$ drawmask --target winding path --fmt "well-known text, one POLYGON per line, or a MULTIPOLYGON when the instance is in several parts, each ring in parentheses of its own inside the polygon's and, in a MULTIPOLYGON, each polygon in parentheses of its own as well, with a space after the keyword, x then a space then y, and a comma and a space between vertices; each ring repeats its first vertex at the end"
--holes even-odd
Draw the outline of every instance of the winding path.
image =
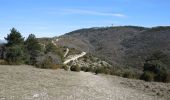
POLYGON ((67 64, 72 61, 77 60, 77 59, 86 55, 86 52, 82 52, 81 54, 77 55, 74 56, 70 58, 65 60, 63 64, 67 64))
POLYGON ((55 42, 54 41, 53 39, 52 41, 50 42, 56 46, 55 42))
MULTIPOLYGON (((77 59, 82 57, 86 55, 86 52, 82 52, 81 54, 75 55, 65 60, 63 64, 67 64, 72 61, 77 60, 77 59)), ((65 58, 69 52, 69 51, 68 47, 67 50, 65 54, 64 55, 65 58)), ((55 40, 50 41, 52 42, 52 44, 56 45, 54 41, 55 40)), ((58 41, 57 39, 56 41, 58 41)))
POLYGON ((69 49, 67 47, 66 52, 64 55, 65 58, 68 54, 69 53, 69 49))

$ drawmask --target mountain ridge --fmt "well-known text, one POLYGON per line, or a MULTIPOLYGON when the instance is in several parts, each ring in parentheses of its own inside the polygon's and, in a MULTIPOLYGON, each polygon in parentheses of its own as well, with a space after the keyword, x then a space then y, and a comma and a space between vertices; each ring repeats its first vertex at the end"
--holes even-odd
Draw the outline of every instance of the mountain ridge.
MULTIPOLYGON (((115 27, 110 27, 96 28, 92 28, 82 29, 70 32, 58 37, 59 41, 56 44, 68 47, 73 48, 90 53, 96 56, 109 62, 113 65, 116 66, 122 66, 120 67, 127 68, 138 69, 142 70, 143 63, 144 63, 148 56, 157 51, 161 51, 162 52, 166 55, 170 55, 170 44, 169 46, 170 40, 170 34, 169 36, 170 30, 170 26, 162 26, 149 28, 145 27, 131 26, 119 26, 115 27)), ((168 56, 167 61, 167 68, 170 69, 168 66, 170 65, 170 57, 168 56)))

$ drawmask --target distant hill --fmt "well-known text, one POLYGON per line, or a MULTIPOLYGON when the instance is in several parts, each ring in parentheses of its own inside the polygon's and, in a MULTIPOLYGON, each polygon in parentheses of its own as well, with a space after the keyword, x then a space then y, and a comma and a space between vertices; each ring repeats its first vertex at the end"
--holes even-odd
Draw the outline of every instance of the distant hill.
POLYGON ((166 63, 168 69, 170 69, 170 28, 169 26, 163 27, 157 27, 151 28, 132 26, 120 26, 116 27, 112 27, 94 28, 82 29, 74 31, 58 37, 58 42, 55 42, 59 45, 65 46, 78 49, 79 50, 88 52, 94 55, 111 63, 115 66, 119 66, 122 68, 131 68, 136 70, 142 69, 143 64, 147 57, 154 53, 158 51, 164 53, 166 56, 166 60, 163 61, 166 63))

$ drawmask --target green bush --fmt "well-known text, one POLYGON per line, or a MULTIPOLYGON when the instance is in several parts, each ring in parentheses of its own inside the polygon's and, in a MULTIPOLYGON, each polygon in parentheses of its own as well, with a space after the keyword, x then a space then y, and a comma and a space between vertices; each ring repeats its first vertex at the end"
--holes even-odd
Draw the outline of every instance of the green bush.
POLYGON ((8 65, 8 62, 4 60, 0 60, 0 65, 8 65))
POLYGON ((129 78, 133 79, 137 77, 138 76, 133 73, 134 72, 127 71, 123 73, 123 77, 125 78, 129 78))
MULTIPOLYGON (((167 82, 168 78, 168 75, 166 70, 164 66, 165 66, 163 63, 158 60, 154 60, 152 61, 146 62, 144 65, 144 71, 143 69, 144 72, 141 77, 142 77, 142 79, 147 81, 147 77, 148 73, 149 72, 153 74, 154 74, 152 81, 163 82, 167 82)), ((151 76, 153 75, 148 75, 151 76)))
POLYGON ((155 74, 154 73, 149 71, 145 71, 141 76, 140 79, 144 80, 149 82, 154 81, 155 74))
POLYGON ((95 68, 91 66, 87 68, 87 72, 93 72, 94 73, 95 72, 95 68))
POLYGON ((166 83, 170 82, 170 74, 168 74, 166 78, 165 82, 168 82, 166 83))
POLYGON ((62 69, 66 70, 67 72, 69 69, 70 68, 66 65, 62 65, 62 69))
POLYGON ((154 79, 155 81, 160 82, 167 82, 168 77, 168 73, 167 75, 166 71, 161 70, 159 73, 157 73, 154 79))
POLYGON ((23 61, 23 56, 24 54, 22 46, 18 45, 13 46, 7 47, 6 60, 9 64, 21 64, 25 61, 23 61))
POLYGON ((53 58, 49 57, 47 58, 38 64, 37 63, 36 67, 46 69, 52 69, 54 65, 52 61, 52 59, 53 58))
POLYGON ((95 67, 94 69, 91 65, 90 67, 81 67, 81 70, 85 72, 95 72, 95 67))
POLYGON ((111 75, 121 76, 122 78, 123 74, 122 70, 118 69, 114 70, 116 69, 111 69, 111 75))
POLYGON ((85 72, 88 72, 88 68, 86 67, 81 67, 81 70, 85 72))
POLYGON ((49 53, 50 52, 58 55, 58 57, 59 55, 61 59, 64 60, 63 54, 61 49, 57 47, 57 46, 50 42, 50 43, 47 44, 46 48, 45 53, 49 53))
POLYGON ((72 65, 70 69, 72 71, 80 72, 81 68, 77 65, 72 65))
POLYGON ((106 74, 111 74, 111 70, 109 68, 103 67, 98 67, 97 69, 96 67, 95 73, 97 74, 101 73, 106 74))

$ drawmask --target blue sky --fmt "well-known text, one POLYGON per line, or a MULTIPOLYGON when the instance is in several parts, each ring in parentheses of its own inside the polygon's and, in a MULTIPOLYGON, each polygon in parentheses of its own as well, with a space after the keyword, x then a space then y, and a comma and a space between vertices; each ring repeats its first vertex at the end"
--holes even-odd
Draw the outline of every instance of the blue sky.
POLYGON ((78 29, 82 28, 95 27, 99 27, 115 25, 134 25, 151 27, 154 26, 162 26, 160 25, 166 26, 170 25, 170 12, 169 14, 170 6, 170 0, 0 0, 0 39, 2 39, 9 33, 11 28, 14 27, 16 28, 26 37, 31 33, 35 34, 38 37, 51 37, 56 36, 78 29))

